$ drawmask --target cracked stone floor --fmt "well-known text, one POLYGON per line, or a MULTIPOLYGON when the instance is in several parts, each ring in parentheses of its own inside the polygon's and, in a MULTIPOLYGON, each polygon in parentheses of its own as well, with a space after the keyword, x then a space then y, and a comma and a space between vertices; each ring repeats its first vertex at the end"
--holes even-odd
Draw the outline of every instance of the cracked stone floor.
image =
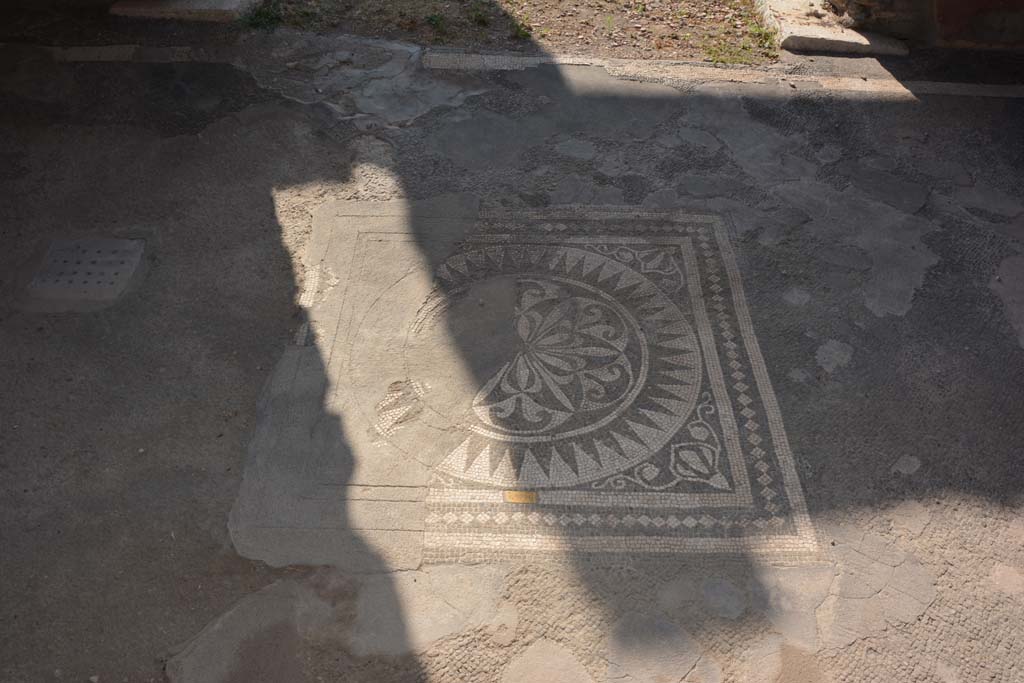
POLYGON ((492 70, 429 69, 415 46, 280 31, 176 47, 149 46, 141 29, 134 47, 0 45, 0 369, 0 577, 0 681, 372 681, 773 683, 1018 682, 1024 679, 1024 110, 1020 96, 899 84, 900 63, 795 58, 764 71, 548 64, 492 70), (123 292, 40 288, 38 270, 52 240, 141 239, 142 259, 123 292))

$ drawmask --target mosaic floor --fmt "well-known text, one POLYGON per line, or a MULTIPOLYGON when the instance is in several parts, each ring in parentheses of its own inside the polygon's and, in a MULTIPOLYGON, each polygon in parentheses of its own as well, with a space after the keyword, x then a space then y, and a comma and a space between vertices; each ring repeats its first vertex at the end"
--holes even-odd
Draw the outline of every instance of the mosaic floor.
POLYGON ((377 397, 361 409, 377 448, 429 464, 424 556, 427 561, 463 561, 546 553, 727 552, 813 554, 815 543, 778 408, 754 334, 725 225, 718 217, 644 212, 618 207, 566 207, 522 213, 485 212, 459 244, 436 260, 432 280, 405 266, 437 250, 402 231, 361 231, 356 238, 337 339, 348 339, 345 373, 355 395, 377 397), (390 273, 371 264, 396 263, 390 273))

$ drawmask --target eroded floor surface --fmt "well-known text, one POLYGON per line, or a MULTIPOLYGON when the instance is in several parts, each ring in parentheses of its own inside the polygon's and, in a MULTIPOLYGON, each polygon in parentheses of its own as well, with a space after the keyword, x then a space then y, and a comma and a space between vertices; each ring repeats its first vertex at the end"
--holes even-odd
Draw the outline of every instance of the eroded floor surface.
POLYGON ((1024 676, 1024 473, 1024 99, 897 83, 879 67, 831 62, 818 83, 813 60, 745 79, 737 72, 488 62, 498 70, 428 69, 417 47, 278 31, 202 48, 0 48, 2 231, 0 575, 4 576, 1 680, 240 681, 704 682, 1020 681, 1024 676))

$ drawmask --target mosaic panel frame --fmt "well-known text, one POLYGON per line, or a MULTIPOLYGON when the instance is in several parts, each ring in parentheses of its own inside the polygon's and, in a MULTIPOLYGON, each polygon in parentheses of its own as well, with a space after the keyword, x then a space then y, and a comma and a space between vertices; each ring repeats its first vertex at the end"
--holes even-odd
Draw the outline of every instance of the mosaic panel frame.
POLYGON ((481 244, 592 245, 629 245, 635 248, 668 247, 677 250, 686 277, 693 321, 702 342, 704 379, 709 379, 726 445, 733 485, 728 493, 701 491, 670 493, 638 491, 601 492, 539 487, 496 489, 464 484, 454 477, 434 476, 427 497, 425 558, 435 562, 519 557, 526 554, 600 553, 697 553, 812 554, 818 549, 775 396, 754 332, 738 267, 725 224, 719 217, 643 212, 633 209, 568 207, 524 212, 493 212, 484 215, 480 232, 461 247, 465 250, 481 244))

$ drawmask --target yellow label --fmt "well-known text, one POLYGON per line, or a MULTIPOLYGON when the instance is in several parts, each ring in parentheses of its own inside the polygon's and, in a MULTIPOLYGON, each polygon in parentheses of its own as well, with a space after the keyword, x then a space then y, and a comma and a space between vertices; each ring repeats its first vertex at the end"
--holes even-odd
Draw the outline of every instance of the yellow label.
POLYGON ((537 502, 538 498, 537 492, 533 491, 521 491, 507 490, 503 492, 505 502, 509 503, 528 504, 537 502))

